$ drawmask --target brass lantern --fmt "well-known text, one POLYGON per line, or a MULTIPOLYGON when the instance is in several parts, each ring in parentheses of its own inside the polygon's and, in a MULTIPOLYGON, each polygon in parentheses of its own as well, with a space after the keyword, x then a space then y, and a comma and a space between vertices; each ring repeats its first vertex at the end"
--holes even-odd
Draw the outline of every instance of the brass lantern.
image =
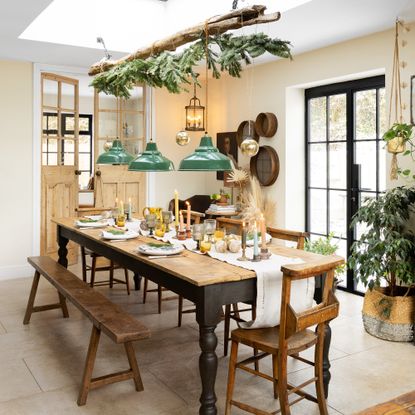
POLYGON ((186 113, 186 124, 185 131, 205 131, 204 122, 205 107, 201 105, 199 100, 196 95, 196 83, 194 83, 194 95, 191 99, 188 106, 185 107, 186 113))

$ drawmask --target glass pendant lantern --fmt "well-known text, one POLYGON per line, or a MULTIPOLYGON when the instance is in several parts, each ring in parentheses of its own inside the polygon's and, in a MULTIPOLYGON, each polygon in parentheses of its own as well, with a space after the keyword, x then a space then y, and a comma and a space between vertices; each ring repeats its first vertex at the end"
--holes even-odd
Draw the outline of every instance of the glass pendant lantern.
POLYGON ((196 95, 196 82, 194 82, 194 96, 190 100, 189 105, 185 106, 186 116, 186 124, 185 131, 204 131, 205 129, 204 123, 205 115, 205 107, 200 104, 200 100, 196 95))

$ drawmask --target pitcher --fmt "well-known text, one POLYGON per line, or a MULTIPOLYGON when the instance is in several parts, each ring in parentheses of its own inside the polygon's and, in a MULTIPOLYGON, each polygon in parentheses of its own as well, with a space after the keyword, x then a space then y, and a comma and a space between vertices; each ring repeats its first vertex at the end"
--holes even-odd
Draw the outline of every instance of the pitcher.
POLYGON ((144 208, 143 209, 143 217, 146 217, 147 214, 154 214, 156 215, 158 220, 162 220, 162 208, 160 207, 146 207, 144 208))

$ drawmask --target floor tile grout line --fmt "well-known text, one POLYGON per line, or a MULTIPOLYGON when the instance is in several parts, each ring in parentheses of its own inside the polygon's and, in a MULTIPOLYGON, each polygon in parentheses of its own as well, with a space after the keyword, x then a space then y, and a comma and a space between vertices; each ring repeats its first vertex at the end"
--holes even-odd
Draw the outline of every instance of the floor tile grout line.
POLYGON ((22 359, 29 372, 33 378, 40 390, 40 392, 45 392, 40 385, 33 373, 29 367, 24 357, 23 359, 22 359))

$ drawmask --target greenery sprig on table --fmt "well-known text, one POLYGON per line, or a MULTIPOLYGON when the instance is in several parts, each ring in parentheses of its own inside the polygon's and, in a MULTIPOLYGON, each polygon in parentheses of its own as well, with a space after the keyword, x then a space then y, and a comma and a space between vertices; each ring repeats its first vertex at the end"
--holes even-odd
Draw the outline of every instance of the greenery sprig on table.
POLYGON ((398 285, 403 284, 410 286, 415 283, 415 238, 413 232, 408 227, 408 222, 415 205, 415 189, 411 187, 398 187, 388 191, 377 199, 368 199, 359 209, 352 221, 352 226, 363 225, 365 229, 359 240, 352 244, 352 253, 348 260, 349 267, 355 271, 356 278, 371 290, 375 287, 381 286, 383 282, 387 282, 387 295, 391 296, 398 295, 398 285))
POLYGON ((240 77, 242 69, 242 63, 250 64, 252 59, 260 56, 267 52, 279 57, 292 59, 290 42, 271 38, 262 32, 249 35, 237 36, 228 33, 220 35, 208 37, 208 52, 206 58, 205 34, 201 33, 201 39, 189 46, 182 53, 174 53, 165 51, 157 55, 144 60, 138 59, 123 63, 111 69, 96 76, 90 85, 107 94, 126 98, 130 98, 130 91, 138 82, 154 87, 166 87, 170 93, 179 93, 186 90, 184 85, 197 81, 197 74, 193 69, 202 59, 207 58, 208 67, 212 70, 213 77, 217 79, 221 77, 221 72, 226 72, 233 77, 240 77))

